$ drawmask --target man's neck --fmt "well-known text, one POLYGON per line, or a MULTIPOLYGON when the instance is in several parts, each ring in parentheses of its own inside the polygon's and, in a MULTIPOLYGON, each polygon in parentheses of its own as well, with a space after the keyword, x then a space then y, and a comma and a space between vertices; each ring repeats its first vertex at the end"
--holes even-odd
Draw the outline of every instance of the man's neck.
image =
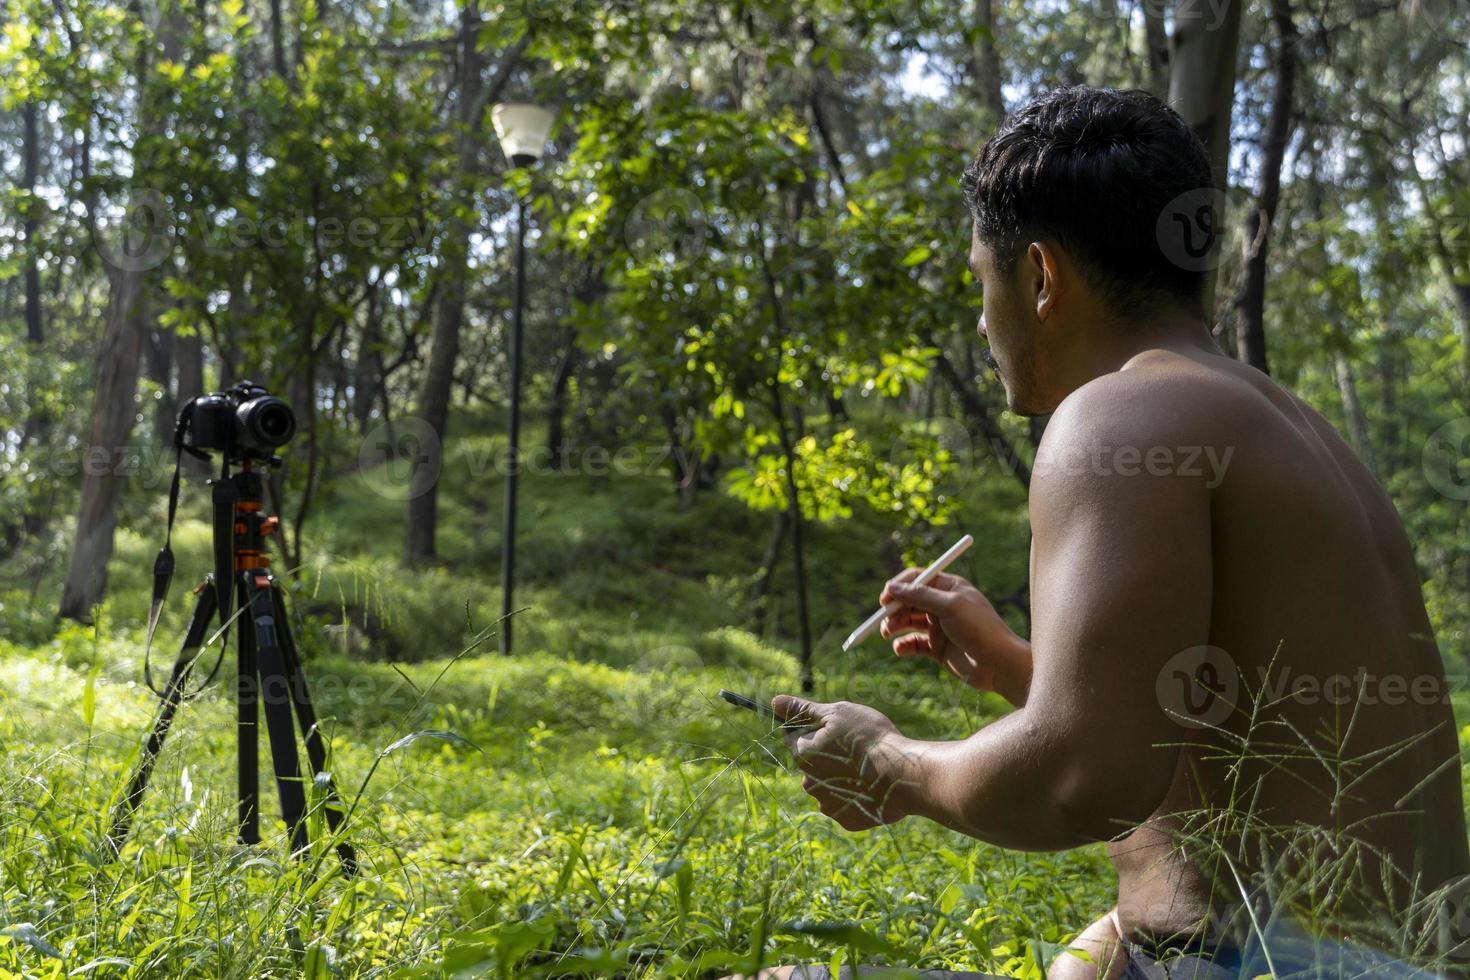
POLYGON ((1202 318, 1172 307, 1139 316, 1126 318, 1110 317, 1104 319, 1087 334, 1087 342, 1076 346, 1072 374, 1076 383, 1070 386, 1071 391, 1100 376, 1121 370, 1141 354, 1154 350, 1166 350, 1184 354, 1204 354, 1217 355, 1221 352, 1202 318))

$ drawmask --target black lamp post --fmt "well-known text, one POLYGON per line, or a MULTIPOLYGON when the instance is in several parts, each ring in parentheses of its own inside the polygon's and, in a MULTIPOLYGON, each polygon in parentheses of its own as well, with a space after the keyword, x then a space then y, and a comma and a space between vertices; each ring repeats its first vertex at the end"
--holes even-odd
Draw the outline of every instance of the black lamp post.
MULTIPOLYGON (((516 523, 521 385, 521 354, 525 297, 525 238, 527 211, 525 197, 517 197, 516 249, 512 330, 508 354, 510 376, 507 465, 502 546, 502 620, 500 626, 500 650, 503 656, 511 653, 514 572, 515 566, 516 523)), ((554 117, 546 110, 532 104, 506 103, 493 106, 492 119, 497 136, 512 168, 527 166, 541 159, 554 117)))

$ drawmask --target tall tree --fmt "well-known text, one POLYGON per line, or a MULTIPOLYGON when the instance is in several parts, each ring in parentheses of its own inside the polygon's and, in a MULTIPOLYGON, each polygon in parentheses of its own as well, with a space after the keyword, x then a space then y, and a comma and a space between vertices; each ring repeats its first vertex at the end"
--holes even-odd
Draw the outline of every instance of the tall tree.
POLYGON ((23 225, 26 254, 24 279, 25 297, 25 315, 27 339, 32 345, 40 345, 44 338, 40 292, 39 258, 36 237, 38 222, 36 217, 37 205, 34 196, 38 175, 39 139, 36 102, 32 99, 26 101, 22 110, 24 128, 23 139, 23 163, 22 186, 27 195, 26 214, 23 225))
MULTIPOLYGON (((1237 67, 1242 3, 1231 0, 1216 14, 1213 10, 1207 15, 1204 4, 1190 4, 1177 10, 1169 48, 1169 101, 1206 145, 1210 155, 1215 186, 1222 190, 1227 186, 1231 123, 1237 67)), ((1205 308, 1212 311, 1216 277, 1213 270, 1208 277, 1205 308)), ((1216 214, 1212 219, 1222 228, 1226 215, 1216 214)))
POLYGON ((1145 25, 1144 39, 1146 46, 1149 90, 1161 98, 1167 98, 1170 90, 1169 51, 1169 38, 1162 5, 1145 1, 1142 5, 1145 25))
POLYGON ((971 29, 974 33, 970 71, 981 106, 986 111, 986 128, 998 127, 1005 116, 1005 106, 1002 88, 1003 76, 997 35, 999 27, 995 0, 974 0, 971 29))
MULTIPOLYGON (((471 237, 477 224, 480 163, 486 107, 498 97, 523 49, 524 41, 502 56, 496 78, 488 82, 484 77, 485 57, 480 47, 483 22, 478 0, 466 2, 460 22, 458 70, 459 86, 456 94, 457 162, 451 193, 450 227, 443 244, 441 289, 428 362, 419 390, 417 413, 438 435, 442 446, 447 432, 449 402, 463 323, 471 237)), ((436 556, 438 482, 407 501, 404 563, 412 566, 436 556)))
POLYGON ((1263 134, 1258 193, 1255 206, 1247 217, 1245 242, 1248 250, 1244 279, 1238 300, 1239 316, 1237 336, 1237 354, 1240 359, 1269 374, 1264 317, 1269 252, 1273 224, 1279 204, 1281 189, 1281 173, 1293 129, 1295 91, 1298 66, 1298 32, 1294 21, 1290 0, 1271 0, 1271 18, 1277 38, 1277 52, 1273 70, 1274 86, 1269 117, 1263 134))
MULTIPOLYGON (((59 609, 60 617, 86 621, 105 590, 107 566, 112 556, 118 504, 123 484, 121 465, 136 415, 134 404, 144 337, 148 330, 150 261, 148 250, 157 246, 158 201, 146 196, 130 199, 125 223, 142 222, 121 229, 124 241, 108 258, 109 293, 101 342, 98 347, 95 393, 90 418, 76 531, 59 609), (135 250, 142 241, 147 243, 141 253, 135 250)), ((151 168, 150 155, 165 130, 162 108, 158 104, 158 83, 150 77, 154 44, 161 41, 164 57, 171 59, 178 55, 177 9, 169 4, 156 39, 144 25, 140 4, 135 3, 130 11, 138 23, 139 39, 135 59, 137 102, 134 188, 139 187, 151 168)))

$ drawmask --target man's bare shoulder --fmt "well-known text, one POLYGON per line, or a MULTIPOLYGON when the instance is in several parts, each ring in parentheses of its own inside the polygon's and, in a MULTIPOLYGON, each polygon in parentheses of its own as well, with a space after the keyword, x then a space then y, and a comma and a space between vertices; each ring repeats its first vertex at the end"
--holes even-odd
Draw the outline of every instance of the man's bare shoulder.
POLYGON ((1269 420, 1274 408, 1258 387, 1232 370, 1234 363, 1217 365, 1165 351, 1151 351, 1132 360, 1124 369, 1100 376, 1070 394, 1051 417, 1037 454, 1036 478, 1046 485, 1101 481, 1116 476, 1197 476, 1208 490, 1217 485, 1226 456, 1269 420))

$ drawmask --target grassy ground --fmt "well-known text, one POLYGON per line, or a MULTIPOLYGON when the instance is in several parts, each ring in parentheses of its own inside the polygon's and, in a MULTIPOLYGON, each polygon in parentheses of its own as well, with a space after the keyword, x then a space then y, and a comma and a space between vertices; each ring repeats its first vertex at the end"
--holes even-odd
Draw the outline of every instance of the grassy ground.
MULTIPOLYGON (((499 480, 478 468, 489 441, 464 438, 445 468, 440 540, 446 566, 409 575, 397 568, 402 505, 345 476, 308 530, 310 561, 291 578, 291 605, 332 749, 332 769, 348 801, 364 872, 348 881, 323 848, 304 862, 287 862, 272 790, 265 791, 262 847, 233 844, 233 706, 218 684, 183 709, 128 848, 114 859, 104 839, 108 816, 154 708, 139 669, 143 612, 161 502, 136 495, 111 573, 110 603, 97 627, 53 629, 49 621, 59 562, 5 586, 0 664, 0 973, 50 976, 479 975, 716 976, 754 964, 851 956, 926 966, 956 965, 1034 977, 1059 943, 1112 902, 1112 885, 1100 847, 1055 856, 1007 854, 918 821, 851 836, 817 814, 789 771, 783 747, 757 720, 712 697, 721 685, 763 696, 796 687, 788 595, 772 604, 766 638, 748 633, 748 588, 766 538, 767 520, 712 492, 682 507, 662 474, 530 476, 523 486, 522 591, 514 658, 496 656, 499 480)), ((965 733, 1000 709, 997 700, 966 691, 925 665, 893 662, 876 643, 849 659, 836 641, 869 607, 888 566, 873 544, 888 537, 881 519, 861 516, 813 534, 818 698, 860 700, 883 708, 911 735, 943 737, 965 733)), ((1025 514, 1010 482, 983 469, 971 475, 958 523, 982 541, 963 570, 984 586, 1008 592, 1025 563, 1025 514)), ((208 527, 190 518, 175 536, 181 571, 160 637, 167 661, 187 604, 186 580, 205 569, 208 527)), ((932 554, 960 532, 951 526, 901 541, 916 553, 932 554)), ((186 493, 185 514, 204 510, 204 491, 186 493)))

